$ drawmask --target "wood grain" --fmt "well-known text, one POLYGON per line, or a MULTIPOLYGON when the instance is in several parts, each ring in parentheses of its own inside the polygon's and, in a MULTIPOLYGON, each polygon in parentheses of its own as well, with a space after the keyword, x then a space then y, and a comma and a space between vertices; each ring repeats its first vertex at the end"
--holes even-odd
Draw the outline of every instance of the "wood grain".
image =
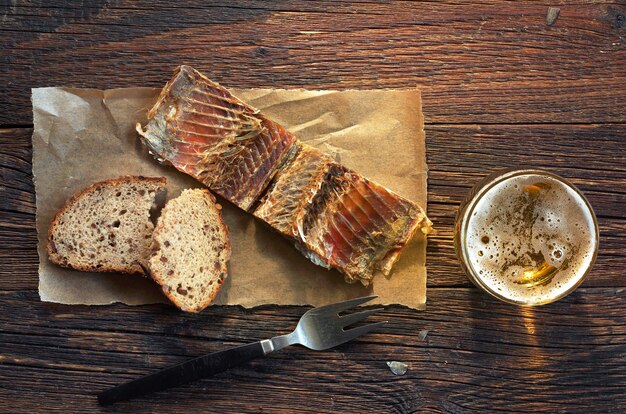
POLYGON ((364 2, 305 1, 203 2, 140 1, 121 4, 96 0, 84 1, 75 6, 59 0, 45 2, 45 7, 23 0, 1 8, 0 65, 7 80, 0 102, 0 120, 0 126, 31 123, 29 92, 31 87, 64 85, 99 89, 134 86, 161 86, 179 63, 191 64, 228 87, 403 88, 419 85, 424 90, 424 112, 428 123, 581 123, 626 122, 626 47, 626 4, 597 1, 561 2, 559 18, 551 27, 546 24, 547 5, 534 1, 517 1, 508 5, 497 1, 465 2, 408 2, 404 1, 364 2))
POLYGON ((626 254, 626 99, 626 4, 622 1, 519 1, 423 2, 395 1, 154 1, 112 2, 103 0, 34 2, 18 1, 0 3, 0 129, 0 194, 0 412, 251 412, 550 412, 625 412, 626 406, 626 280, 623 276, 626 254), (99 88, 162 85, 176 65, 190 63, 228 87, 379 88, 422 87, 429 163, 428 211, 439 232, 428 240, 428 309, 423 313, 392 306, 372 319, 391 321, 383 330, 328 352, 312 352, 294 347, 213 378, 104 409, 96 406, 94 394, 112 385, 206 352, 288 332, 305 308, 265 306, 250 311, 237 307, 212 307, 198 315, 185 315, 168 306, 62 306, 38 301, 34 190, 31 171, 30 87, 60 85, 99 88), (601 234, 600 253, 591 276, 573 294, 554 304, 530 309, 505 305, 474 289, 460 270, 452 245, 454 215, 471 186, 486 174, 510 166, 545 168, 572 180, 589 198, 598 216, 601 234), (405 362, 410 366, 405 376, 394 376, 385 365, 390 359, 405 362), (561 8, 552 26, 546 25, 548 6, 561 8))
POLYGON ((32 408, 15 403, 15 398, 36 402, 47 412, 65 411, 70 403, 75 412, 145 412, 157 408, 161 412, 429 412, 463 412, 470 408, 491 412, 530 411, 560 412, 577 410, 597 413, 597 407, 624 407, 626 378, 623 368, 626 334, 626 290, 609 288, 580 289, 561 302, 536 309, 524 309, 503 304, 472 289, 434 289, 430 294, 433 312, 416 312, 393 306, 372 320, 390 320, 383 332, 377 332, 327 352, 312 352, 296 346, 207 380, 104 409, 96 405, 95 394, 108 387, 197 355, 290 331, 304 309, 296 307, 263 308, 252 311, 234 307, 214 307, 198 315, 183 315, 167 305, 132 307, 117 305, 94 309, 84 306, 69 307, 38 302, 36 293, 3 292, 0 296, 0 309, 24 308, 21 313, 0 313, 0 352, 4 369, 0 370, 0 412, 29 413, 32 408), (407 375, 395 377, 385 364, 393 359, 409 364, 407 375))

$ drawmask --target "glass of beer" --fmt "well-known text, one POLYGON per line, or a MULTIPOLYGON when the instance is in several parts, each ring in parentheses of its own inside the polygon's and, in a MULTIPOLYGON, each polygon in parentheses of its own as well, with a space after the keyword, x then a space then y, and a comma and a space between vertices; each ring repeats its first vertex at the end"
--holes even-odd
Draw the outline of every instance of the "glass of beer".
POLYGON ((542 305, 555 301, 567 295, 580 285, 589 272, 596 258, 599 241, 597 221, 591 206, 581 192, 566 180, 556 175, 541 170, 507 170, 487 177, 472 189, 458 212, 455 227, 455 248, 464 270, 475 285, 497 298, 510 303, 529 306, 542 305))

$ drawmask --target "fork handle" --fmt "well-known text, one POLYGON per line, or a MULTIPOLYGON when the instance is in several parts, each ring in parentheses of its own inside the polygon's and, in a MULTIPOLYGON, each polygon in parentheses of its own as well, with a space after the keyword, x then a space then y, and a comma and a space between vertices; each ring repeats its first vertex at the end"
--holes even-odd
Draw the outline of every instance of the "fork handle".
POLYGON ((256 358, 262 357, 267 353, 260 341, 227 349, 202 356, 125 383, 107 390, 99 394, 97 398, 100 405, 106 405, 184 384, 222 372, 256 358))

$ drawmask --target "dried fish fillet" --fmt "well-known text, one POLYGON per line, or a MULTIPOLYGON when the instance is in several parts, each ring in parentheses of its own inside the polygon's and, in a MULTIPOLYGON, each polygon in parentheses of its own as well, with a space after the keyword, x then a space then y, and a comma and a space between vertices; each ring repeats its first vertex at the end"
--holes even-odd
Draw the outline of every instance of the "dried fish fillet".
POLYGON ((385 188, 338 164, 332 164, 329 169, 328 190, 319 193, 324 209, 312 203, 319 212, 312 211, 309 217, 314 218, 309 226, 305 221, 304 234, 308 236, 304 243, 308 248, 329 260, 331 266, 343 269, 350 282, 359 280, 366 285, 373 276, 375 270, 381 270, 385 275, 389 274, 401 251, 412 238, 418 230, 429 224, 421 208, 385 188))
POLYGON ((343 272, 348 282, 360 281, 367 286, 377 269, 388 275, 402 249, 420 228, 430 225, 422 209, 413 203, 335 162, 320 151, 305 144, 299 143, 297 155, 279 171, 265 197, 254 211, 254 215, 285 235, 293 239, 303 254, 320 266, 338 268, 343 272))
POLYGON ((269 224, 273 229, 290 238, 301 252, 316 264, 341 271, 348 282, 359 281, 367 286, 378 269, 388 275, 401 251, 418 231, 428 233, 431 223, 418 205, 369 180, 338 163, 317 149, 297 141, 293 135, 190 67, 181 66, 163 90, 157 102, 148 114, 149 122, 145 130, 137 126, 143 141, 159 161, 170 164, 197 179, 225 198, 269 224))
POLYGON ((253 213, 257 217, 268 223, 272 227, 286 236, 293 238, 304 239, 303 230, 304 220, 309 211, 309 206, 326 180, 329 167, 333 162, 331 158, 315 148, 303 143, 297 143, 296 153, 293 159, 284 166, 277 174, 265 195, 253 213))
POLYGON ((177 69, 174 77, 164 88, 157 102, 147 115, 150 120, 145 131, 138 125, 138 131, 151 152, 159 159, 192 176, 223 197, 245 210, 249 209, 265 188, 293 146, 297 138, 282 127, 261 115, 254 109, 230 94, 227 90, 188 66, 182 66, 177 69))

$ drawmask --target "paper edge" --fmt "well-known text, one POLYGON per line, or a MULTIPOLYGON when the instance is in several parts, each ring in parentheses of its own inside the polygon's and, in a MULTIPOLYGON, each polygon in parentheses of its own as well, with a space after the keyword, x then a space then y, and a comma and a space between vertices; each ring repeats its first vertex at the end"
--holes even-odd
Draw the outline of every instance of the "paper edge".
MULTIPOLYGON (((37 240, 38 270, 37 274, 38 280, 38 295, 41 302, 50 302, 46 297, 42 296, 42 281, 41 277, 43 260, 40 243, 39 224, 41 217, 37 212, 38 208, 37 196, 38 190, 37 178, 35 174, 35 158, 36 148, 34 144, 36 137, 38 138, 37 130, 34 126, 36 122, 37 113, 35 109, 33 97, 37 90, 48 89, 47 87, 43 88, 31 88, 30 100, 31 102, 31 109, 33 116, 33 131, 31 137, 31 142, 30 142, 32 150, 31 157, 31 172, 33 184, 35 191, 35 228, 37 236, 37 240)), ((58 301, 53 303, 59 303, 58 301)))
MULTIPOLYGON (((419 95, 419 108, 418 112, 420 119, 420 131, 423 138, 423 155, 422 153, 424 169, 423 173, 425 176, 424 186, 425 192, 425 201, 422 207, 425 215, 428 217, 428 213, 427 209, 428 205, 428 186, 429 168, 427 156, 427 147, 426 142, 427 140, 425 128, 425 118, 423 110, 423 106, 422 91, 419 87, 415 87, 415 89, 419 95)), ((424 302, 414 309, 422 310, 426 310, 428 299, 428 269, 427 265, 428 259, 428 237, 427 233, 424 237, 424 284, 425 282, 424 291, 424 302)))

